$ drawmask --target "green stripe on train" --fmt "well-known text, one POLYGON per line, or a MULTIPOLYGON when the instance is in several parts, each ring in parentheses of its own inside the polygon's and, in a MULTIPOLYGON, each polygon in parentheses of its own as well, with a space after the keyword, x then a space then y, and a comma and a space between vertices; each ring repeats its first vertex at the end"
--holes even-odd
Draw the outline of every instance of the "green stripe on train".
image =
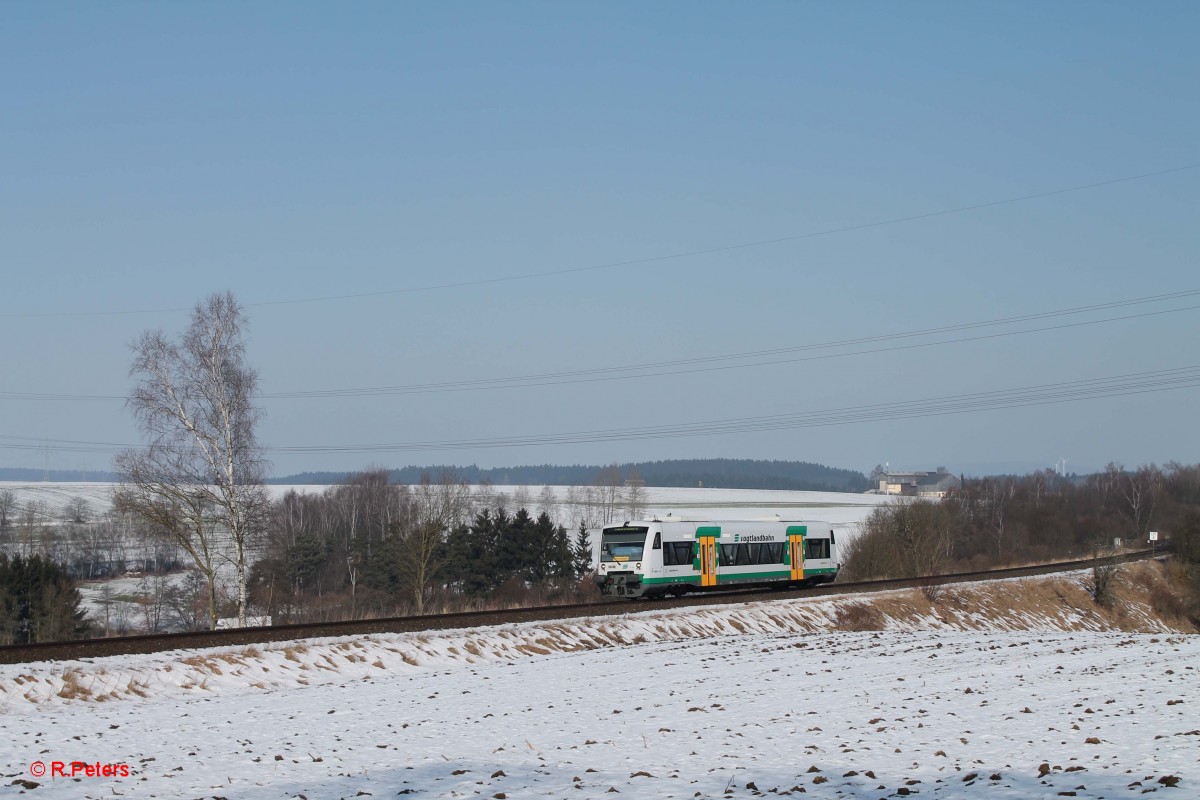
MULTIPOLYGON (((750 580, 759 580, 766 579, 785 580, 790 579, 790 571, 781 571, 746 573, 718 573, 717 577, 718 583, 726 583, 750 580)), ((675 584, 684 583, 700 585, 700 575, 690 575, 688 576, 653 577, 643 577, 643 583, 653 585, 675 584)), ((806 577, 819 574, 835 574, 837 569, 819 569, 809 570, 805 569, 806 577)))

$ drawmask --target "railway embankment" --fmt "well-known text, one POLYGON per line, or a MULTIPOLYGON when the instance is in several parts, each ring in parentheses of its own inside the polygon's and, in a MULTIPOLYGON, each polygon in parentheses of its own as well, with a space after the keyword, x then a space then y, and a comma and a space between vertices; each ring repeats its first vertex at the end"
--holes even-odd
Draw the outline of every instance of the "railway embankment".
POLYGON ((754 634, 793 636, 797 634, 834 635, 839 631, 1011 632, 1114 631, 1147 634, 1195 633, 1195 626, 1180 612, 1165 573, 1171 566, 1161 561, 1146 561, 1117 567, 1106 602, 1097 602, 1092 570, 987 582, 943 584, 860 594, 756 600, 732 605, 656 609, 652 604, 631 605, 628 612, 601 616, 432 632, 372 634, 65 661, 48 661, 0 666, 0 713, 11 713, 45 704, 121 701, 175 695, 300 689, 313 685, 387 679, 400 672, 468 667, 472 664, 566 655, 612 647, 637 647, 651 643, 754 634))

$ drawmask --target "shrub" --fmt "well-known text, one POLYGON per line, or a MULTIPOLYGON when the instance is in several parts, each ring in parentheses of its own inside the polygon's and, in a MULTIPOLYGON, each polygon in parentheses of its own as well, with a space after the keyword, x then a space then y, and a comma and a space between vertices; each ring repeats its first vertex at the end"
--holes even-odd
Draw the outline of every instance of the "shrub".
POLYGON ((1118 566, 1109 562, 1096 564, 1092 570, 1092 576, 1087 587, 1094 601, 1099 605, 1106 608, 1111 608, 1115 600, 1115 590, 1118 566))
POLYGON ((1167 587, 1161 583, 1157 583, 1150 589, 1150 603, 1155 612, 1162 617, 1170 619, 1182 619, 1186 617, 1187 609, 1186 603, 1167 587))
POLYGON ((864 603, 851 603, 837 607, 836 616, 836 622, 838 629, 846 631, 879 631, 884 630, 886 621, 883 614, 872 605, 864 603))

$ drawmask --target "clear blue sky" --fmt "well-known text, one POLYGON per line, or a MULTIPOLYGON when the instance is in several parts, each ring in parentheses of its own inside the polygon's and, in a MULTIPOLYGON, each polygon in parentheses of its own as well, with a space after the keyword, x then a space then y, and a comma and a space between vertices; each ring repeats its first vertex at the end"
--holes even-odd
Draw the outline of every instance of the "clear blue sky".
MULTIPOLYGON (((815 233, 1071 188, 1200 163, 1200 5, 1193 2, 1119 3, 277 3, 7 3, 0 7, 0 343, 0 393, 120 396, 128 391, 129 344, 144 328, 183 329, 187 308, 211 292, 232 289, 251 315, 250 354, 266 393, 466 381, 700 358, 888 334, 1200 289, 1200 168, 946 215, 682 258, 508 281, 322 302, 272 303, 554 272, 815 233)), ((315 399, 264 398, 263 441, 273 448, 534 436, 819 411, 1199 365, 1200 310, 1181 310, 1135 319, 905 350, 719 371, 509 389, 315 399)), ((368 454, 275 452, 275 473, 415 463, 581 463, 707 456, 814 460, 843 467, 1013 464, 1200 461, 1196 383, 1176 391, 945 416, 678 438, 368 454)), ((137 443, 137 432, 119 400, 17 399, 0 397, 0 437, 0 467, 107 468, 111 456, 53 442, 137 443)), ((1043 326, 1200 305, 1194 297, 1042 322, 1043 326)))

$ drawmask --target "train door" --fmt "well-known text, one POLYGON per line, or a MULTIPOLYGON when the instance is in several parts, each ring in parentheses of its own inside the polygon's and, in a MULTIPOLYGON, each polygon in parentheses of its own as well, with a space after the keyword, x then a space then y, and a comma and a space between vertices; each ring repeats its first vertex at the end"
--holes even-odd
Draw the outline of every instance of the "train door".
POLYGON ((696 533, 696 537, 699 545, 698 550, 699 569, 702 587, 715 587, 717 583, 717 548, 716 541, 720 533, 720 527, 698 527, 696 533))
POLYGON ((786 531, 788 539, 788 549, 790 569, 790 581, 804 581, 804 541, 807 530, 807 526, 789 526, 786 531))

